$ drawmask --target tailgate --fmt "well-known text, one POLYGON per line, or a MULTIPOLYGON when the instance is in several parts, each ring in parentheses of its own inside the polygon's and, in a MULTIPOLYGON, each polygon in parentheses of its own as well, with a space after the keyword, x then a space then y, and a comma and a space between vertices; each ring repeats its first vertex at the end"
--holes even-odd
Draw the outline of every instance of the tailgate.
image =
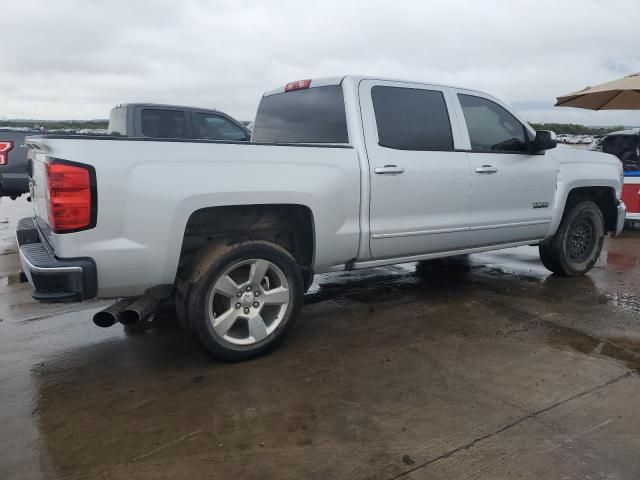
POLYGON ((26 137, 25 144, 29 147, 27 166, 27 171, 30 176, 30 182, 29 186, 34 215, 38 220, 39 224, 48 225, 48 215, 46 193, 46 167, 47 153, 46 140, 42 137, 26 137))

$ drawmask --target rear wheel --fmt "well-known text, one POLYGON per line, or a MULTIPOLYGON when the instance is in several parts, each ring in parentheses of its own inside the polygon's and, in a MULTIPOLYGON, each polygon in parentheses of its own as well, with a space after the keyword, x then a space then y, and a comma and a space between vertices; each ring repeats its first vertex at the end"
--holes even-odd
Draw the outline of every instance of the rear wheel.
POLYGON ((539 247, 540 257, 545 267, 556 274, 564 276, 574 276, 586 274, 593 267, 600 255, 603 246, 605 233, 604 219, 601 210, 593 201, 582 201, 569 208, 565 213, 557 232, 552 239, 539 247))
POLYGON ((304 284, 300 268, 290 253, 278 245, 264 241, 249 241, 232 245, 217 245, 206 250, 197 256, 191 275, 177 290, 182 290, 182 304, 180 308, 190 331, 206 349, 219 358, 229 361, 240 361, 267 353, 278 345, 290 329, 303 303, 304 284))

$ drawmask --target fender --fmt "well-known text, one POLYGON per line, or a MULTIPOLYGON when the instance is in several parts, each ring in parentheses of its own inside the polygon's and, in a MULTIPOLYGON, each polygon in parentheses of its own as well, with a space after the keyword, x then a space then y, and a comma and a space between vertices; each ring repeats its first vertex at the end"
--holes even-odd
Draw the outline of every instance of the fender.
POLYGON ((554 201, 554 216, 550 225, 548 233, 545 239, 554 235, 559 227, 564 213, 568 197, 572 191, 578 188, 599 187, 612 188, 615 192, 616 198, 620 199, 621 191, 621 182, 619 179, 621 175, 621 167, 611 162, 603 163, 585 162, 583 163, 575 162, 566 163, 560 164, 557 175, 557 186, 554 201))

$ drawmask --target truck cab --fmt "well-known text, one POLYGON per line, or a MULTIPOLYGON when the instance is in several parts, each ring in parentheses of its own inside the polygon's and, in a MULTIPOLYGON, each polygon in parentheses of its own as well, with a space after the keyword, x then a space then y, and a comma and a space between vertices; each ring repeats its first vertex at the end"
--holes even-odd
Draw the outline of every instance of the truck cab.
POLYGON ((248 141, 251 135, 250 131, 241 123, 225 113, 218 110, 173 105, 146 103, 129 103, 116 106, 111 110, 107 134, 135 138, 158 138, 248 141))

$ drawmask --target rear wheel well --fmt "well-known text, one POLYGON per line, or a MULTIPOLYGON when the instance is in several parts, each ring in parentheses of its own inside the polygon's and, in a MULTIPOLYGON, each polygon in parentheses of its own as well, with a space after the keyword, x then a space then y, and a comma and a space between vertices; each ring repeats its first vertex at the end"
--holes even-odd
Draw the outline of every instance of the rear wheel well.
POLYGON ((565 207, 565 214, 574 205, 581 201, 589 200, 597 204, 601 211, 605 222, 605 231, 615 231, 617 222, 617 199, 614 188, 608 187, 581 187, 570 190, 565 207))
POLYGON ((314 229, 312 213, 308 207, 302 205, 280 204, 262 205, 221 206, 200 209, 191 214, 184 232, 177 277, 187 272, 196 252, 206 246, 222 242, 229 244, 250 240, 265 240, 278 244, 291 253, 301 267, 306 286, 310 285, 313 274, 312 270, 314 251, 314 229))

